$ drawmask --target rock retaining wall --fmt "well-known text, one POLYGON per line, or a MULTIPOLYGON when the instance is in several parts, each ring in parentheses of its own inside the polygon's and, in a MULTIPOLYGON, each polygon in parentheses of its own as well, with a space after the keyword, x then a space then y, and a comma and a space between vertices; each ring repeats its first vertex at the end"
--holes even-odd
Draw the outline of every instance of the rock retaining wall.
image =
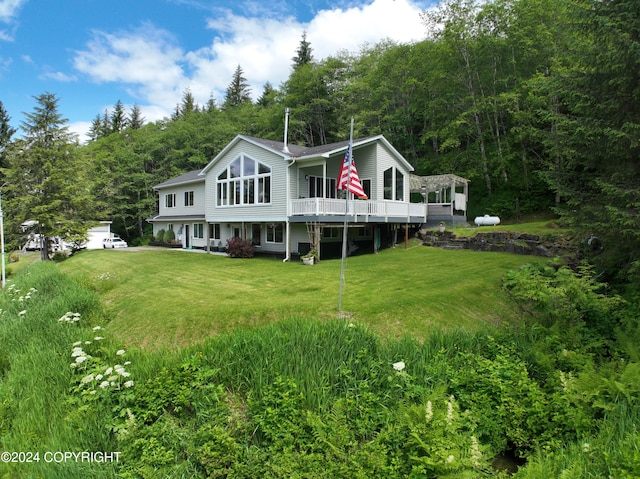
POLYGON ((531 234, 507 232, 495 232, 479 233, 472 237, 456 237, 454 233, 423 230, 418 231, 418 238, 427 246, 440 247, 446 249, 465 249, 479 251, 507 252, 516 254, 531 255, 543 257, 552 257, 565 255, 572 250, 569 242, 560 235, 547 235, 543 237, 531 234))

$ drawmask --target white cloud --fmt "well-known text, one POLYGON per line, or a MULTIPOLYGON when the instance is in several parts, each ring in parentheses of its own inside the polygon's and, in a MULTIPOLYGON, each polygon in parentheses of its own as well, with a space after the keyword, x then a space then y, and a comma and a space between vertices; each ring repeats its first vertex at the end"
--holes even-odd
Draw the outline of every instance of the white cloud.
POLYGON ((112 34, 96 31, 93 38, 87 45, 87 50, 77 52, 73 63, 77 70, 90 76, 92 80, 99 83, 108 82, 116 82, 132 86, 129 92, 133 97, 164 106, 174 104, 182 89, 181 86, 186 83, 181 64, 184 54, 167 32, 145 24, 143 27, 133 32, 123 32, 112 34))
POLYGON ((12 19, 17 13, 20 8, 27 0, 0 0, 0 20, 6 23, 12 20, 12 19))
POLYGON ((5 29, 0 29, 0 41, 14 42, 14 33, 15 25, 11 25, 21 6, 27 0, 0 0, 0 22, 10 25, 9 30, 5 29))
POLYGON ((40 78, 45 79, 50 79, 61 82, 67 83, 76 81, 77 77, 73 75, 68 75, 62 72, 55 72, 47 71, 40 76, 40 78))
POLYGON ((199 104, 204 105, 212 94, 221 103, 237 65, 241 66, 256 98, 262 93, 262 88, 267 81, 277 87, 289 77, 293 58, 305 30, 316 60, 337 54, 340 50, 357 51, 366 43, 374 43, 387 38, 400 42, 418 41, 426 35, 418 13, 425 7, 410 0, 373 0, 373 2, 346 9, 322 10, 308 23, 301 23, 292 17, 274 18, 240 16, 227 11, 208 21, 208 26, 214 33, 210 44, 185 53, 171 34, 148 24, 134 31, 111 33, 96 31, 84 51, 75 52, 74 67, 98 83, 107 82, 122 83, 139 103, 148 121, 168 116, 180 100, 185 89, 189 88, 199 104))

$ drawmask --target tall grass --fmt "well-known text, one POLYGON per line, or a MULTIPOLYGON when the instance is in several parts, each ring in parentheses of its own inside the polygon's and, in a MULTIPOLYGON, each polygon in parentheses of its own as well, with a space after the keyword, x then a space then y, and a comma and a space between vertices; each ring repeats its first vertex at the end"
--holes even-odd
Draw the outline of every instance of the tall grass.
MULTIPOLYGON (((80 312, 83 322, 94 324, 101 318, 101 304, 97 295, 67 278, 53 264, 39 263, 30 267, 4 290, 0 303, 3 310, 0 320, 0 429, 0 450, 12 452, 39 452, 41 461, 28 464, 0 463, 0 471, 6 471, 9 477, 45 477, 50 478, 99 477, 100 470, 89 464, 45 464, 44 452, 96 450, 111 450, 113 444, 102 428, 86 423, 81 434, 68 419, 71 411, 66 401, 71 379, 71 344, 79 338, 80 324, 61 324, 58 319, 68 311, 80 312)), ((101 477, 110 477, 107 472, 101 477)))

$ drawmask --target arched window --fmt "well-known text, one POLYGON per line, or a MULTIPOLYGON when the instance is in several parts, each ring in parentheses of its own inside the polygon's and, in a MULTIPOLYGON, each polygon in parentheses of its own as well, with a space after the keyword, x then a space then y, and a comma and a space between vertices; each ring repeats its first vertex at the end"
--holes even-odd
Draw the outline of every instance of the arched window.
POLYGON ((259 204, 268 204, 271 200, 271 168, 243 154, 232 161, 217 177, 217 206, 229 206, 259 204))

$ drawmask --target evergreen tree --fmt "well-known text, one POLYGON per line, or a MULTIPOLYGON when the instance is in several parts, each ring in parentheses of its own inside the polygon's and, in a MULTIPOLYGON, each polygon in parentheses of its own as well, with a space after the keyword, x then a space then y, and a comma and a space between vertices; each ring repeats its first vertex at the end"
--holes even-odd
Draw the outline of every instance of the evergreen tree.
POLYGON ((25 113, 26 119, 20 124, 24 134, 24 138, 14 143, 8 154, 8 167, 4 170, 7 182, 7 208, 10 228, 17 232, 21 224, 27 221, 34 221, 37 226, 37 232, 41 235, 42 259, 48 259, 49 245, 51 238, 58 237, 68 241, 78 243, 85 238, 89 224, 92 202, 89 196, 89 183, 86 177, 86 172, 78 160, 78 145, 75 136, 70 133, 65 125, 67 121, 58 112, 58 99, 54 94, 45 93, 35 97, 36 103, 33 113, 25 113))
POLYGON ((182 100, 179 108, 179 112, 180 116, 184 118, 194 112, 198 112, 198 108, 195 102, 195 100, 189 88, 184 90, 182 100))
POLYGON ((580 18, 579 35, 571 56, 564 59, 567 67, 558 69, 552 74, 553 93, 558 100, 557 118, 563 129, 548 132, 560 139, 554 142, 566 162, 562 169, 556 169, 551 163, 547 176, 565 203, 560 209, 564 216, 570 219, 585 240, 585 248, 610 279, 640 284, 640 143, 637 136, 640 131, 640 84, 638 80, 640 63, 640 4, 633 0, 585 0, 577 3, 576 18, 580 18))
POLYGON ((264 86, 263 92, 261 96, 257 99, 257 104, 263 107, 271 106, 274 102, 274 98, 277 92, 273 87, 269 81, 264 86))
POLYGON ((90 129, 87 133, 87 137, 88 137, 90 141, 97 141, 101 136, 103 122, 102 124, 102 117, 98 114, 91 123, 90 129))
POLYGON ((6 167, 5 151, 11 142, 13 134, 16 132, 16 129, 11 126, 10 122, 10 118, 7 112, 4 107, 3 103, 0 100, 0 168, 6 167))
POLYGON ((235 71, 231 82, 226 91, 224 106, 227 108, 230 107, 234 107, 242 104, 251 102, 251 90, 240 65, 239 64, 235 71))
POLYGON ((313 60, 311 44, 307 40, 307 35, 306 31, 304 31, 298 48, 296 51, 296 56, 292 57, 293 64, 293 68, 295 69, 301 66, 306 65, 312 62, 313 60))
POLYGON ((110 122, 111 132, 121 132, 125 128, 127 121, 125 111, 122 102, 118 100, 110 117, 110 122))
POLYGON ((134 104, 130 111, 128 120, 127 124, 128 128, 135 130, 142 128, 145 119, 142 115, 142 112, 140 108, 137 104, 134 104))

